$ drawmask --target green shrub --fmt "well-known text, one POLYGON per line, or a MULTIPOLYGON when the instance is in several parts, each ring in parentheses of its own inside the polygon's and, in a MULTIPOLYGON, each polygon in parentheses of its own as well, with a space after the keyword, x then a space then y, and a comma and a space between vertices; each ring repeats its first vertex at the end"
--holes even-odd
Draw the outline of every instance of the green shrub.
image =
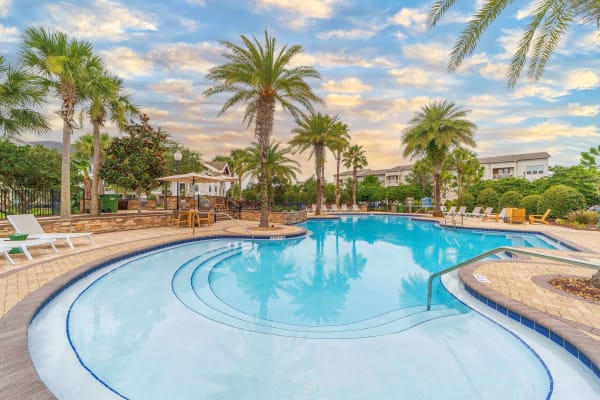
POLYGON ((520 208, 522 208, 526 209, 526 214, 529 215, 540 214, 540 213, 538 209, 538 203, 541 198, 542 198, 542 195, 532 194, 533 195, 529 195, 522 198, 520 204, 520 208))
POLYGON ((475 203, 475 198, 471 193, 465 192, 458 200, 458 205, 465 206, 467 206, 468 209, 472 209, 474 207, 475 203))
POLYGON ((580 192, 573 188, 565 185, 555 185, 545 191, 538 203, 538 209, 540 213, 545 212, 546 209, 552 209, 550 216, 556 218, 561 218, 566 216, 570 212, 584 208, 585 204, 585 198, 580 192))
POLYGON ((575 211, 567 213, 567 220, 572 223, 576 223, 585 225, 596 224, 598 217, 598 213, 594 211, 575 211))
POLYGON ((482 190, 479 194, 477 198, 477 204, 483 207, 492 207, 496 208, 498 205, 498 194, 494 189, 489 188, 482 190))
POLYGON ((499 203, 499 208, 503 208, 507 207, 514 208, 519 208, 520 204, 523 197, 521 193, 513 190, 509 190, 503 194, 500 198, 499 203))

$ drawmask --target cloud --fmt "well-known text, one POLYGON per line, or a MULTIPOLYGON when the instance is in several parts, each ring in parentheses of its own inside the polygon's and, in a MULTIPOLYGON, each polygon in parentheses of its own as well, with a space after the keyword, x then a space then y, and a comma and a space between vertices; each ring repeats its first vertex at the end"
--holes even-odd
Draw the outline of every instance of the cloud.
POLYGON ((19 35, 20 34, 19 30, 15 27, 8 27, 1 24, 0 25, 0 42, 7 43, 9 43, 18 42, 20 38, 19 35))
POLYGON ((331 31, 318 33, 317 36, 320 39, 328 39, 332 38, 336 39, 361 40, 368 39, 372 37, 378 33, 378 30, 374 29, 369 30, 369 29, 354 28, 349 30, 345 30, 339 29, 331 31))
POLYGON ((397 64, 385 56, 374 56, 360 55, 356 54, 356 51, 347 51, 346 49, 342 49, 335 53, 301 53, 292 59, 290 64, 293 66, 308 65, 326 67, 340 67, 383 68, 395 66, 397 64))
POLYGON ((600 79, 596 73, 589 69, 579 69, 570 71, 566 75, 565 82, 565 88, 569 90, 580 90, 593 89, 600 86, 600 79))
POLYGON ((103 58, 108 69, 116 73, 120 76, 125 78, 142 75, 147 75, 151 73, 153 69, 153 63, 130 48, 126 47, 117 47, 111 50, 107 50, 99 51, 100 56, 103 58))
POLYGON ((331 92, 357 93, 360 93, 371 89, 371 86, 365 84, 358 78, 353 77, 337 81, 331 80, 324 82, 321 86, 322 88, 331 92))
POLYGON ((501 81, 506 79, 507 73, 507 65, 500 63, 493 63, 489 62, 478 70, 481 76, 488 79, 501 81))
POLYGON ((256 2, 258 9, 276 9, 282 12, 281 17, 291 27, 297 29, 304 27, 308 23, 310 19, 325 19, 333 17, 337 6, 342 0, 305 0, 301 1, 293 0, 257 0, 256 2))
POLYGON ((154 62, 171 70, 185 70, 199 72, 204 74, 219 62, 223 61, 221 55, 225 49, 210 42, 188 43, 178 42, 180 43, 169 43, 163 44, 153 49, 149 54, 149 58, 154 62))
POLYGON ((504 52, 497 55, 498 59, 510 59, 518 48, 522 33, 520 30, 514 29, 501 29, 502 34, 497 40, 500 46, 503 48, 504 52))
POLYGON ((178 79, 166 79, 159 83, 154 84, 150 86, 151 89, 159 93, 167 94, 171 95, 180 96, 191 95, 193 87, 192 81, 188 80, 178 79))
POLYGON ((155 120, 168 117, 170 113, 167 110, 148 107, 143 107, 142 106, 141 111, 149 116, 150 116, 151 120, 155 120))
POLYGON ((392 24, 401 26, 411 31, 418 32, 423 32, 427 30, 428 12, 424 9, 406 8, 402 8, 392 17, 391 17, 389 22, 392 24))
POLYGON ((425 88, 437 92, 445 91, 449 86, 453 86, 456 84, 456 80, 446 74, 445 71, 433 72, 423 68, 417 67, 407 67, 391 69, 387 72, 393 76, 399 85, 425 88))
POLYGON ((512 94, 513 99, 519 99, 529 97, 538 97, 544 100, 552 102, 556 101, 557 98, 568 94, 568 91, 564 90, 560 90, 547 86, 540 85, 534 84, 530 84, 517 88, 512 94))
POLYGON ((572 126, 567 124, 548 121, 524 128, 520 129, 514 129, 507 133, 512 141, 522 143, 548 141, 554 141, 562 138, 566 138, 570 139, 575 138, 590 138, 600 136, 600 131, 597 127, 592 125, 588 126, 572 126))
POLYGON ((518 10, 516 16, 516 20, 521 20, 529 17, 533 15, 535 11, 537 6, 537 2, 532 1, 527 5, 523 8, 518 10))
POLYGON ((584 105, 577 103, 568 103, 566 113, 567 115, 585 117, 594 117, 600 114, 600 105, 596 104, 597 105, 584 105))
POLYGON ((186 30, 190 32, 195 32, 197 29, 197 25, 195 21, 191 19, 187 18, 180 17, 178 20, 182 27, 186 30))
POLYGON ((6 17, 9 15, 9 11, 11 7, 12 3, 12 0, 0 0, 0 17, 6 17))
POLYGON ((206 5, 206 1, 204 0, 186 0, 187 3, 191 5, 203 7, 207 6, 206 5))
POLYGON ((333 94, 325 96, 325 101, 328 106, 355 107, 361 105, 363 102, 360 95, 351 95, 333 94))
POLYGON ((158 30, 158 25, 154 17, 141 11, 123 5, 118 2, 109 0, 95 0, 92 5, 86 6, 63 2, 56 4, 51 4, 47 6, 50 24, 54 29, 58 28, 81 39, 89 39, 113 41, 123 41, 133 33, 158 30))
POLYGON ((406 58, 424 63, 428 65, 437 66, 441 65, 445 66, 449 59, 450 52, 447 47, 439 43, 433 43, 417 43, 403 46, 402 49, 403 54, 406 58))

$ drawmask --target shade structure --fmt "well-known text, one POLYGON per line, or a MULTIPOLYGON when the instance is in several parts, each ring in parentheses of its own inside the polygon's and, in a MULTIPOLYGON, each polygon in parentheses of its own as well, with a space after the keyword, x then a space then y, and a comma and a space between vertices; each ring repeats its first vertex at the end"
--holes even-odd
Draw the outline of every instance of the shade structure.
POLYGON ((225 180, 221 177, 205 175, 199 173, 191 172, 189 173, 169 176, 158 178, 158 180, 163 181, 171 182, 194 183, 212 183, 225 182, 225 180))

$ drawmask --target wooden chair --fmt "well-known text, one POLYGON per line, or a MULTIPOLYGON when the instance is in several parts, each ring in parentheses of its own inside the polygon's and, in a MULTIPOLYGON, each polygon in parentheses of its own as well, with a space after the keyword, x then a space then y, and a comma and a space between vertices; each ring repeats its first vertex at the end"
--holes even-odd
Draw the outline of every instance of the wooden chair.
POLYGON ((549 225, 549 222, 546 221, 546 219, 549 215, 552 209, 547 209, 545 213, 542 215, 529 215, 529 224, 533 224, 537 222, 549 225))
POLYGON ((212 223, 211 218, 211 214, 207 212, 203 213, 199 212, 194 214, 194 222, 198 224, 199 227, 203 222, 207 223, 210 226, 212 223))
POLYGON ((518 223, 525 223, 526 221, 525 215, 526 209, 512 208, 511 213, 509 217, 509 221, 511 224, 518 223))
POLYGON ((177 211, 177 212, 173 214, 173 224, 177 226, 179 228, 182 224, 186 224, 189 226, 191 225, 190 222, 191 213, 188 211, 177 211))

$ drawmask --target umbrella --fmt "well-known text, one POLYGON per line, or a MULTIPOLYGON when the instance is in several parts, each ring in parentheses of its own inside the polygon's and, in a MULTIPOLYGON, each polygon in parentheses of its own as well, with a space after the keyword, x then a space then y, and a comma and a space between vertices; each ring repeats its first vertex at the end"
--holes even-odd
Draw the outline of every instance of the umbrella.
POLYGON ((169 176, 158 178, 158 180, 162 181, 192 183, 203 183, 220 182, 224 182, 224 178, 214 176, 210 176, 193 172, 189 173, 169 176))

